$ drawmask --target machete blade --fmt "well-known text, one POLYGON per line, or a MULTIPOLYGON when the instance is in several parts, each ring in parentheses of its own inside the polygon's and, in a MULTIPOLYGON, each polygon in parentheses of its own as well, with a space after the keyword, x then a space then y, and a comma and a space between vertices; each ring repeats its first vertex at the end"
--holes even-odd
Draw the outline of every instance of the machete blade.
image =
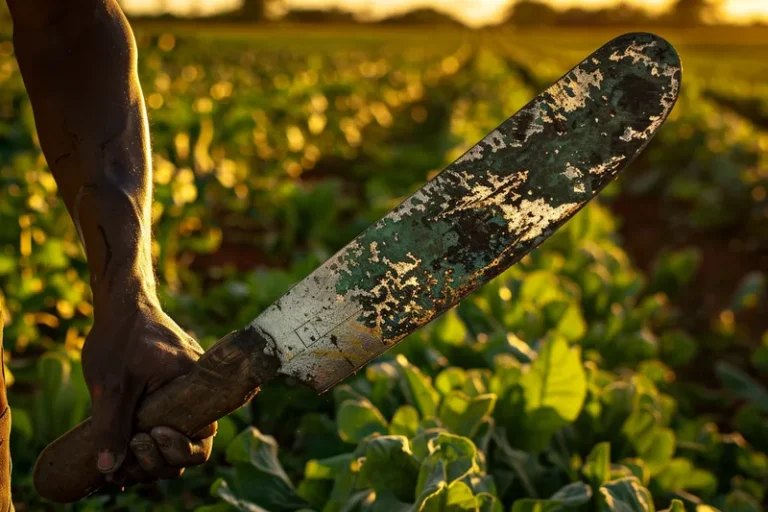
POLYGON ((392 211, 280 298, 250 325, 269 341, 265 352, 280 359, 280 371, 323 392, 439 315, 529 253, 586 204, 641 152, 671 111, 679 91, 682 68, 677 54, 670 44, 655 35, 639 33, 621 36, 594 52, 392 211))

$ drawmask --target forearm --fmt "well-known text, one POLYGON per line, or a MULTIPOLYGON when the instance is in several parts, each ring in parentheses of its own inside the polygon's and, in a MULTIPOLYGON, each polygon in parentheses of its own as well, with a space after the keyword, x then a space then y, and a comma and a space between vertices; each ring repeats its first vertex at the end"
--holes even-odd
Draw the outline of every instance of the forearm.
POLYGON ((85 248, 88 260, 97 318, 105 313, 112 317, 118 309, 130 313, 139 301, 157 302, 151 255, 151 164, 146 113, 137 74, 135 42, 128 23, 114 0, 58 0, 47 17, 32 13, 20 4, 29 0, 10 2, 14 23, 14 44, 21 72, 33 107, 40 144, 85 248))

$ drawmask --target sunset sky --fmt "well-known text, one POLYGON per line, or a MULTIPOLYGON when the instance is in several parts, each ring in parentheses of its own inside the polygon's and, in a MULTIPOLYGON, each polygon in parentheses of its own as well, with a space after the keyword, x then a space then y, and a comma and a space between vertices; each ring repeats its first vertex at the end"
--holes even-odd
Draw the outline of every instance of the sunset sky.
MULTIPOLYGON (((365 12, 375 16, 380 16, 413 8, 425 6, 436 7, 451 13, 469 23, 476 25, 495 21, 511 2, 510 0, 283 0, 290 7, 321 7, 336 6, 360 12, 365 12)), ((141 13, 156 11, 160 5, 166 4, 170 10, 179 14, 195 11, 203 13, 209 13, 232 8, 239 4, 239 0, 124 0, 120 3, 130 12, 141 13)), ((723 12, 731 21, 746 21, 757 18, 768 20, 768 0, 722 0, 723 12)), ((602 6, 619 3, 619 0, 549 0, 551 4, 561 8, 576 5, 583 7, 602 6)), ((644 5, 650 9, 660 9, 669 4, 671 0, 628 0, 632 3, 644 5)))

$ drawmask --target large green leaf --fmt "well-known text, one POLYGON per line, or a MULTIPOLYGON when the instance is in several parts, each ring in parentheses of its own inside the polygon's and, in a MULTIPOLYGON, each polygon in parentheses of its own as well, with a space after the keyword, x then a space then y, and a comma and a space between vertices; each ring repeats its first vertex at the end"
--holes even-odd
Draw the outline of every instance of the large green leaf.
POLYGON ((435 337, 442 342, 454 345, 459 345, 464 343, 467 337, 467 330, 464 323, 459 316, 455 308, 445 313, 435 324, 433 328, 435 337))
POLYGON ((490 418, 497 401, 497 396, 494 394, 481 394, 473 397, 470 401, 469 405, 462 415, 458 431, 459 434, 472 438, 478 435, 482 427, 490 418))
POLYGON ((409 502, 401 502, 395 495, 388 491, 384 491, 382 492, 377 492, 372 505, 364 506, 364 509, 368 512, 413 512, 414 506, 410 497, 409 502))
POLYGON ((444 397, 440 406, 439 419, 451 432, 470 438, 476 434, 482 423, 490 417, 496 402, 496 394, 487 394, 470 397, 460 391, 453 391, 444 397))
POLYGON ((40 357, 37 362, 38 377, 42 385, 41 399, 38 404, 36 419, 38 431, 44 436, 43 441, 57 437, 66 431, 66 424, 62 424, 59 416, 52 413, 61 411, 61 390, 68 385, 71 373, 71 364, 66 355, 60 352, 47 352, 40 357))
POLYGON ((304 473, 306 478, 313 479, 333 479, 337 474, 345 469, 351 463, 353 458, 352 454, 343 454, 331 458, 320 460, 311 460, 307 462, 304 473))
POLYGON ((340 436, 342 440, 354 443, 358 442, 371 435, 376 433, 385 434, 387 431, 387 424, 386 420, 380 412, 366 399, 360 399, 358 400, 347 400, 342 403, 339 409, 337 419, 340 436))
POLYGON ((353 459, 350 463, 345 465, 339 470, 333 483, 333 487, 323 512, 339 512, 342 510, 352 510, 352 505, 357 504, 362 497, 369 495, 371 491, 367 489, 361 493, 358 490, 359 473, 362 466, 361 461, 353 459))
MULTIPOLYGON (((586 375, 581 362, 580 351, 578 347, 571 348, 563 338, 556 337, 545 344, 538 357, 521 377, 520 383, 525 401, 525 415, 522 420, 525 428, 523 445, 530 451, 538 452, 546 448, 552 435, 558 430, 578 417, 585 401, 587 389, 586 375)), ((508 428, 513 429, 515 425, 507 424, 508 428)))
POLYGON ((273 511, 292 511, 305 508, 308 504, 295 490, 289 478, 283 469, 277 456, 278 446, 273 437, 264 435, 254 427, 249 427, 236 437, 234 441, 228 446, 226 453, 227 462, 235 467, 233 492, 238 499, 255 504, 273 511))
MULTIPOLYGON (((633 411, 622 427, 622 431, 635 449, 638 456, 642 459, 653 475, 659 472, 673 457, 676 447, 676 438, 674 433, 671 429, 661 426, 662 418, 660 407, 661 401, 648 394, 641 394, 637 400, 633 411)), ((641 384, 641 379, 635 381, 641 384)))
POLYGON ((334 387, 333 391, 334 400, 338 408, 347 400, 367 400, 365 395, 348 384, 344 383, 334 387))
POLYGON ((557 501, 567 507, 574 507, 582 505, 588 502, 592 495, 592 491, 587 485, 582 482, 574 482, 565 486, 559 490, 548 499, 557 501))
POLYGON ((676 447, 676 440, 674 432, 670 429, 666 428, 655 428, 649 437, 648 444, 643 447, 643 449, 638 451, 638 455, 646 464, 652 475, 656 474, 664 468, 669 462, 674 454, 676 447))
POLYGON ((700 495, 704 496, 714 494, 717 487, 717 480, 713 474, 701 468, 696 468, 690 460, 682 458, 674 458, 656 477, 656 481, 661 488, 667 491, 677 491, 684 490, 695 491, 700 495))
POLYGON ((418 460, 424 460, 435 450, 433 441, 441 434, 446 432, 446 429, 442 427, 435 427, 421 430, 411 441, 411 449, 418 460))
POLYGON ((372 489, 378 494, 387 491, 391 492, 397 499, 403 502, 413 502, 419 469, 419 464, 411 451, 408 439, 402 436, 379 436, 365 442, 365 459, 359 474, 362 485, 366 485, 372 489))
POLYGON ((472 369, 466 371, 466 376, 467 378, 461 389, 464 393, 471 397, 487 394, 488 392, 493 373, 487 369, 472 369))
POLYGON ((615 226, 616 222, 608 209, 596 202, 590 203, 570 220, 565 228, 566 232, 571 243, 574 247, 578 247, 582 245, 586 242, 595 241, 603 242, 606 237, 615 230, 615 226))
POLYGON ((269 512, 269 511, 257 505, 246 500, 240 499, 232 491, 227 483, 224 479, 218 478, 212 485, 210 490, 211 496, 219 498, 225 502, 211 507, 204 507, 198 508, 196 512, 226 512, 232 510, 240 512, 269 512))
POLYGON ((494 357, 494 361, 495 372, 491 380, 489 390, 501 397, 505 396, 507 391, 518 385, 522 376, 522 366, 518 359, 509 354, 499 354, 494 357))
POLYGON ((218 422, 217 432, 214 439, 213 450, 215 454, 224 454, 227 448, 239 433, 240 428, 232 417, 226 416, 219 419, 218 422))
POLYGON ((560 314, 555 327, 556 332, 557 332, 571 342, 577 341, 583 337, 587 328, 579 303, 572 299, 568 304, 564 311, 560 314))
POLYGON ((467 395, 460 391, 452 391, 444 397, 441 402, 438 417, 443 425, 453 433, 460 434, 459 429, 462 416, 467 409, 471 399, 467 395))
POLYGON ((610 476, 610 467, 611 463, 610 454, 610 443, 604 442, 594 446, 587 458, 586 463, 583 469, 584 474, 592 485, 595 490, 599 489, 601 485, 608 481, 610 476))
POLYGON ((393 416, 389 426, 389 433, 392 435, 401 435, 410 438, 416 435, 419 423, 419 415, 417 410, 412 405, 404 405, 397 409, 397 410, 393 416))
POLYGON ((530 363, 535 360, 538 355, 536 351, 527 343, 511 332, 503 336, 503 343, 501 344, 504 350, 499 356, 511 357, 513 362, 502 360, 504 365, 508 367, 517 364, 518 368, 521 362, 524 363, 530 363))
POLYGON ((419 472, 416 494, 420 496, 442 484, 448 485, 455 481, 463 478, 480 470, 477 450, 474 444, 466 438, 442 432, 430 439, 428 443, 430 453, 422 462, 419 472))
POLYGON ((39 441, 47 442, 61 435, 84 419, 90 402, 90 396, 84 380, 80 362, 72 359, 63 351, 53 350, 45 353, 37 359, 37 376, 42 388, 36 400, 35 417, 35 428, 39 441))
POLYGON ((635 477, 626 477, 606 483, 600 488, 601 500, 601 505, 600 510, 603 512, 655 512, 655 508, 651 494, 635 477))
POLYGON ((532 272, 525 277, 520 290, 520 300, 537 306, 541 306, 563 297, 563 293, 559 285, 558 276, 550 272, 544 270, 532 272))
POLYGON ((404 392, 410 403, 416 407, 423 418, 429 418, 435 416, 439 399, 439 393, 433 388, 429 379, 416 367, 410 364, 404 356, 398 355, 397 360, 403 379, 402 381, 404 392))
POLYGON ((532 364, 527 372, 522 376, 521 381, 526 402, 526 411, 531 412, 540 409, 551 409, 561 418, 568 422, 574 421, 578 416, 582 408, 586 395, 586 376, 581 361, 580 349, 576 347, 570 347, 565 339, 557 337, 546 343, 538 357, 532 364))
POLYGON ((442 485, 433 493, 428 496, 423 500, 418 508, 418 512, 453 512, 470 511, 475 512, 482 506, 483 500, 474 495, 471 488, 463 482, 459 481, 455 481, 448 485, 442 485))
POLYGON ((365 369, 366 380, 371 383, 372 387, 367 397, 381 412, 394 410, 399 404, 399 397, 395 391, 399 381, 400 373, 396 364, 391 361, 382 361, 367 365, 365 369))
POLYGON ((499 428, 494 433, 493 437, 497 450, 493 456, 501 463, 500 467, 507 467, 511 469, 510 478, 513 480, 517 480, 527 496, 532 496, 537 497, 538 493, 534 483, 538 478, 543 476, 544 472, 542 465, 539 462, 537 455, 518 449, 512 448, 507 439, 508 436, 504 428, 499 428))
MULTIPOLYGON (((625 458, 620 461, 620 468, 625 468, 631 473, 625 476, 635 476, 643 485, 647 487, 651 480, 651 472, 648 466, 643 459, 635 457, 631 458, 625 458)), ((668 463, 662 471, 666 470, 669 465, 668 463)))
POLYGON ((467 378, 465 370, 457 367, 449 367, 438 374, 435 380, 435 387, 441 394, 446 395, 456 389, 462 389, 467 378))
POLYGON ((574 482, 562 488, 554 494, 548 499, 525 499, 517 500, 513 505, 512 512, 552 512, 574 507, 578 507, 588 503, 592 496, 592 492, 591 488, 582 482, 574 482))

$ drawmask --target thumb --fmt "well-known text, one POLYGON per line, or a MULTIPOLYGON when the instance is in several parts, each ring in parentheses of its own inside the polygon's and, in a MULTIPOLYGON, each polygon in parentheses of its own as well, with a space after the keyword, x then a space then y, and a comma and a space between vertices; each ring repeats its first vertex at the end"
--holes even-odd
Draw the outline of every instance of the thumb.
POLYGON ((133 427, 135 409, 141 394, 140 388, 118 388, 108 389, 101 385, 95 385, 92 390, 92 419, 91 428, 93 444, 96 452, 96 460, 97 468, 100 472, 109 474, 115 472, 125 460, 133 427))

